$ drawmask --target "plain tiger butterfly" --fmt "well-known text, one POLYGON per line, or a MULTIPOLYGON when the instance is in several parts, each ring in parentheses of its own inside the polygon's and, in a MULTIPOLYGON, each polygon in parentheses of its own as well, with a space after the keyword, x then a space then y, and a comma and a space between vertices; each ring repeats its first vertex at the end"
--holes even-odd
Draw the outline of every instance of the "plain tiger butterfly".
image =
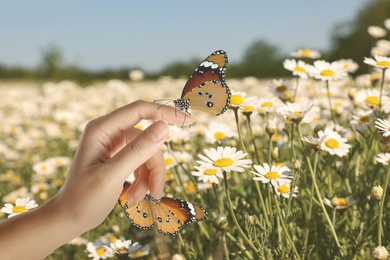
POLYGON ((230 103, 231 92, 225 81, 225 73, 228 62, 228 58, 226 52, 222 50, 219 50, 214 52, 201 62, 199 66, 194 71, 186 83, 182 91, 181 98, 174 100, 173 102, 176 107, 188 113, 189 108, 207 113, 216 116, 224 113, 227 109, 230 103))
POLYGON ((126 194, 130 184, 126 182, 119 198, 118 202, 123 208, 127 217, 133 225, 141 229, 150 229, 156 224, 159 233, 166 235, 178 235, 185 225, 206 219, 208 215, 207 211, 200 206, 186 201, 175 198, 163 197, 159 200, 154 198, 149 194, 146 195, 144 199, 138 205, 134 202, 130 203, 126 201, 126 194))

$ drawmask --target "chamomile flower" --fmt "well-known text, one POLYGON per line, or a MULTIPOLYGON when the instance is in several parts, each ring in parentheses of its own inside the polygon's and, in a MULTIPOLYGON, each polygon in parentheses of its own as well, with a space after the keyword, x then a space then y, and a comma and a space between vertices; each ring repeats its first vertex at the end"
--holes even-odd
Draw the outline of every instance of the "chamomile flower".
POLYGON ((307 123, 311 122, 313 118, 310 114, 310 112, 313 106, 313 104, 308 103, 304 102, 306 103, 288 103, 278 108, 277 111, 281 120, 288 124, 294 124, 307 123))
POLYGON ((77 237, 68 242, 68 244, 77 246, 86 245, 88 242, 88 240, 84 238, 79 236, 80 237, 77 237))
POLYGON ((336 61, 334 61, 341 64, 343 69, 348 73, 352 73, 356 72, 356 71, 359 67, 357 63, 351 59, 341 59, 336 61))
POLYGON ((383 165, 389 165, 390 163, 390 153, 380 153, 382 154, 378 154, 376 158, 376 161, 382 164, 383 165))
POLYGON ((245 168, 249 168, 252 161, 248 159, 244 159, 248 154, 240 150, 237 152, 235 147, 228 147, 230 146, 224 147, 218 146, 217 149, 213 148, 205 149, 204 152, 206 156, 199 154, 198 156, 201 160, 197 161, 201 166, 207 168, 211 166, 216 167, 226 172, 235 171, 239 172, 243 172, 245 168))
POLYGON ((100 243, 96 243, 88 242, 87 245, 88 257, 92 258, 93 260, 106 259, 114 256, 114 253, 111 251, 113 250, 107 250, 104 245, 100 243))
POLYGON ((323 137, 316 138, 312 136, 306 136, 302 138, 302 140, 308 143, 312 146, 313 149, 317 151, 321 149, 321 147, 327 136, 325 135, 321 136, 323 137))
POLYGON ((256 108, 256 110, 259 114, 263 114, 270 113, 275 111, 277 107, 281 106, 283 104, 279 98, 272 96, 269 97, 265 97, 259 98, 256 108))
POLYGON ((285 184, 281 184, 274 186, 275 193, 279 196, 281 196, 288 199, 290 196, 295 197, 297 197, 298 189, 298 188, 299 187, 295 186, 293 191, 290 190, 291 184, 289 183, 283 183, 285 184))
POLYGON ((337 210, 348 208, 356 203, 356 202, 357 201, 350 197, 340 198, 339 198, 336 197, 331 200, 330 200, 326 198, 323 199, 324 204, 332 208, 334 208, 337 210))
POLYGON ((164 152, 163 154, 164 158, 164 162, 165 162, 166 169, 170 169, 177 165, 178 163, 177 159, 175 155, 176 154, 173 154, 169 152, 164 152))
POLYGON ((292 84, 290 81, 286 80, 278 79, 280 80, 274 80, 269 84, 269 88, 271 92, 272 93, 280 99, 281 101, 286 102, 291 101, 292 97, 292 94, 294 89, 292 84))
POLYGON ((210 143, 218 142, 219 143, 227 140, 235 136, 235 132, 231 129, 230 125, 228 124, 217 122, 213 122, 211 123, 210 123, 208 131, 207 130, 205 134, 206 136, 206 140, 210 143))
MULTIPOLYGON (((380 91, 377 89, 364 89, 360 90, 355 94, 354 99, 355 104, 363 108, 366 108, 374 110, 379 110, 380 102, 380 91)), ((390 111, 390 97, 385 95, 382 96, 381 104, 381 108, 385 113, 389 113, 390 111)))
POLYGON ((134 243, 133 244, 131 240, 125 240, 123 241, 119 239, 117 239, 114 243, 110 243, 110 247, 106 246, 104 246, 106 249, 115 255, 119 257, 129 256, 129 255, 142 247, 138 242, 134 243))
POLYGON ((291 183, 291 181, 292 177, 290 173, 291 171, 288 167, 284 166, 278 166, 272 165, 271 167, 268 163, 263 163, 263 166, 259 165, 254 165, 254 167, 256 171, 252 171, 252 173, 257 176, 252 178, 254 179, 252 180, 260 181, 263 183, 271 183, 274 187, 278 187, 279 186, 287 183, 287 184, 291 183))
POLYGON ((372 66, 383 69, 386 69, 390 67, 390 57, 380 56, 375 54, 374 59, 365 57, 364 59, 364 63, 365 63, 372 66))
POLYGON ((375 122, 375 126, 381 134, 385 137, 390 136, 390 120, 379 119, 379 117, 375 122))
POLYGON ((56 168, 55 164, 51 161, 47 160, 43 161, 41 161, 34 164, 33 167, 33 171, 39 175, 44 176, 49 176, 53 174, 55 172, 56 168))
POLYGON ((218 176, 220 178, 223 178, 223 174, 220 168, 215 167, 211 166, 204 166, 198 167, 200 166, 194 166, 196 170, 197 171, 193 171, 190 173, 194 176, 197 176, 199 181, 214 183, 219 184, 218 176))
POLYGON ((318 137, 321 138, 324 136, 326 136, 321 146, 321 150, 327 151, 328 153, 332 155, 336 155, 340 157, 342 157, 348 154, 349 150, 351 147, 351 145, 347 144, 347 139, 342 137, 339 133, 329 128, 326 128, 323 132, 321 129, 318 133, 318 137))
POLYGON ((232 108, 239 107, 244 103, 244 99, 246 96, 246 92, 238 92, 232 91, 231 97, 230 99, 230 103, 229 107, 232 108))
POLYGON ((294 76, 297 76, 303 79, 308 79, 307 68, 307 64, 304 62, 300 60, 296 61, 295 59, 286 59, 283 63, 283 67, 288 70, 291 71, 294 76))
POLYGON ((0 211, 5 213, 10 215, 7 217, 9 218, 15 216, 19 214, 27 211, 34 208, 38 207, 38 205, 34 200, 30 200, 30 198, 26 197, 28 198, 17 198, 15 202, 15 206, 10 203, 6 203, 2 209, 0 211))
POLYGON ((300 58, 305 58, 316 59, 320 57, 320 52, 316 50, 306 49, 300 49, 294 52, 292 52, 289 54, 293 57, 300 58))
POLYGON ((375 115, 372 110, 366 110, 368 111, 362 110, 357 110, 352 116, 352 120, 350 121, 350 125, 356 129, 357 131, 362 132, 366 130, 372 123, 375 119, 375 115))
POLYGON ((368 34, 373 37, 376 38, 380 38, 385 36, 386 34, 386 30, 378 26, 369 26, 367 29, 368 34))
POLYGON ((316 79, 324 81, 329 81, 338 80, 343 78, 348 75, 344 69, 343 64, 338 62, 334 62, 330 63, 323 60, 318 60, 313 63, 313 65, 308 67, 308 71, 309 75, 310 75, 316 79))

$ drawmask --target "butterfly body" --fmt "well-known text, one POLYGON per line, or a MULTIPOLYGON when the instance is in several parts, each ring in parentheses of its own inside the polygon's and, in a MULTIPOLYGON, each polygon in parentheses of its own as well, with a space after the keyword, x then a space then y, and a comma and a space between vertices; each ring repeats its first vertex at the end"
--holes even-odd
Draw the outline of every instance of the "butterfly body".
POLYGON ((176 107, 187 112, 189 108, 201 111, 213 115, 217 116, 224 113, 227 109, 230 103, 231 92, 225 81, 225 73, 228 62, 227 53, 221 50, 214 52, 205 59, 194 71, 185 85, 180 98, 173 101, 176 107))
POLYGON ((134 202, 129 203, 126 199, 126 191, 130 185, 126 183, 118 202, 124 209, 126 215, 132 224, 141 229, 149 229, 156 225, 158 232, 164 235, 177 235, 182 230, 185 225, 203 220, 207 218, 208 214, 201 206, 182 200, 174 198, 164 197, 158 200, 153 197, 149 194, 145 196, 144 200, 137 204, 134 202))

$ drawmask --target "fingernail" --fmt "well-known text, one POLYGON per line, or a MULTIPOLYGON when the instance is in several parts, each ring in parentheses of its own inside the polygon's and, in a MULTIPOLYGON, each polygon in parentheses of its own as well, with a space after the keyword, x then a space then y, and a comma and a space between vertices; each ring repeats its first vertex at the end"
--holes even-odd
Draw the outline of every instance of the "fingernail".
POLYGON ((136 202, 135 203, 139 204, 144 198, 145 196, 145 192, 141 189, 136 191, 132 194, 132 200, 136 202))
POLYGON ((147 129, 146 131, 149 136, 152 140, 153 141, 157 143, 158 142, 159 142, 167 137, 169 129, 167 125, 164 121, 157 121, 148 128, 147 129))

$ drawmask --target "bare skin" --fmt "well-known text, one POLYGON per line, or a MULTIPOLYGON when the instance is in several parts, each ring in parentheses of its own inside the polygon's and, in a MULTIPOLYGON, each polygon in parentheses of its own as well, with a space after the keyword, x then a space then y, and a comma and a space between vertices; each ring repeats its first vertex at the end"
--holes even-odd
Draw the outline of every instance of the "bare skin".
POLYGON ((133 170, 136 178, 127 194, 127 200, 140 202, 149 190, 155 198, 161 198, 165 181, 165 168, 163 156, 160 148, 168 136, 168 129, 167 122, 181 126, 185 120, 184 126, 193 122, 193 118, 180 112, 178 113, 172 108, 139 100, 127 105, 88 123, 64 184, 60 191, 43 205, 35 209, 0 222, 0 250, 2 259, 42 259, 51 253, 57 248, 85 232, 101 224, 114 207, 122 189, 123 183, 133 170), (143 119, 157 121, 143 131, 133 127, 143 119))

